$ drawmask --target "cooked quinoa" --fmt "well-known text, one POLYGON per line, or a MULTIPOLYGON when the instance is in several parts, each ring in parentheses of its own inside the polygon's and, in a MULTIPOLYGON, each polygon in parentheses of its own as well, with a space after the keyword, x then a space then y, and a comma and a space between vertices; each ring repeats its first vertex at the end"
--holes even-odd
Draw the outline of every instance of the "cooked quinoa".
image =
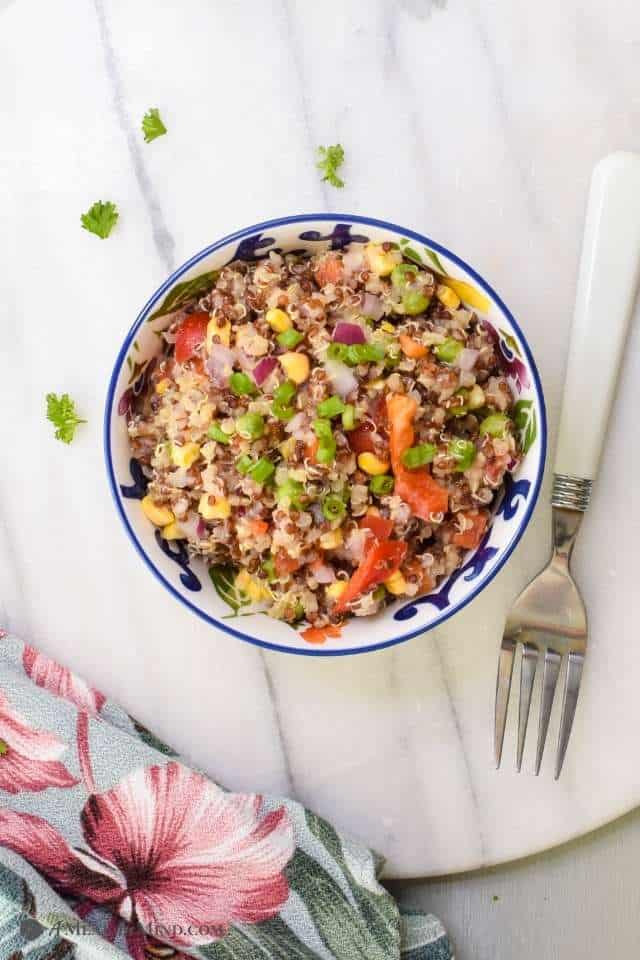
POLYGON ((221 270, 208 293, 172 314, 163 336, 163 352, 147 372, 146 386, 130 408, 128 427, 132 450, 150 481, 142 509, 166 539, 186 540, 190 553, 203 557, 213 571, 223 569, 241 600, 291 624, 308 622, 307 639, 320 640, 346 617, 371 615, 398 597, 423 594, 460 566, 467 552, 479 544, 507 472, 515 469, 521 456, 512 420, 514 401, 491 333, 461 301, 447 278, 407 262, 394 244, 368 244, 312 255, 274 253, 256 263, 234 262, 221 270))

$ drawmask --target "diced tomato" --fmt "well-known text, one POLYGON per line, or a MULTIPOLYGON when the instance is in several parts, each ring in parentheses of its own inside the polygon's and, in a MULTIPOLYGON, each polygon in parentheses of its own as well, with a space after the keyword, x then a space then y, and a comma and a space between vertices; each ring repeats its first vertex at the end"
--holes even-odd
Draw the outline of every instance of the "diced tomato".
POLYGON ((318 449, 319 443, 317 437, 315 437, 305 444, 305 454, 307 459, 314 463, 316 462, 316 454, 318 449))
POLYGON ((413 424, 418 403, 410 396, 398 394, 388 394, 386 399, 388 416, 390 427, 390 457, 395 480, 394 492, 410 506, 414 514, 428 522, 431 514, 447 512, 448 506, 448 492, 431 476, 426 467, 410 471, 402 462, 402 453, 413 444, 415 434, 413 424))
POLYGON ((340 613, 346 608, 348 604, 388 578, 399 569, 407 550, 407 543, 398 540, 381 542, 377 539, 372 542, 372 546, 368 549, 358 567, 352 575, 343 594, 339 598, 333 609, 333 613, 340 613))
POLYGON ((284 577, 298 570, 301 564, 299 560, 290 556, 286 552, 285 550, 278 550, 275 556, 274 561, 276 572, 279 576, 284 577))
POLYGON ((393 523, 391 520, 375 514, 368 514, 360 519, 359 524, 360 529, 369 529, 379 541, 385 541, 389 539, 393 528, 393 523))
POLYGON ((336 625, 328 625, 323 627, 310 627, 301 632, 302 638, 307 642, 313 644, 322 644, 329 638, 336 638, 341 636, 341 628, 336 625))
POLYGON ((366 452, 375 452, 376 446, 373 434, 375 429, 373 424, 369 421, 364 421, 353 430, 346 433, 352 451, 358 454, 366 452))
POLYGON ((343 273, 343 266, 342 259, 334 254, 327 254, 318 264, 315 270, 315 278, 319 287, 323 287, 327 284, 331 283, 335 284, 341 281, 343 273))
POLYGON ((454 544, 462 547, 466 549, 474 549, 478 546, 486 528, 488 520, 486 515, 476 511, 471 511, 462 515, 472 526, 465 529, 463 533, 457 532, 452 539, 454 544))
POLYGON ((180 363, 184 363, 192 357, 196 350, 205 339, 209 318, 209 314, 205 312, 197 312, 187 316, 177 331, 174 354, 176 360, 180 363))
POLYGON ((426 356, 427 352, 426 346, 405 334, 400 334, 399 339, 400 345, 404 353, 407 357, 417 359, 426 356))
POLYGON ((260 519, 254 519, 249 522, 249 528, 251 532, 254 536, 259 536, 263 535, 267 532, 269 528, 269 524, 265 521, 260 519))

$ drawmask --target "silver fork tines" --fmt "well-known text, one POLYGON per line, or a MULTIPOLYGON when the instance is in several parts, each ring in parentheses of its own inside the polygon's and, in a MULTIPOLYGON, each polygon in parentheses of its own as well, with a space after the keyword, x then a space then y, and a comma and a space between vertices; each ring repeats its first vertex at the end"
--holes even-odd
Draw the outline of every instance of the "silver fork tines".
POLYGON ((554 550, 549 564, 520 594, 507 618, 499 657, 495 709, 495 757, 498 768, 501 762, 509 700, 517 648, 522 647, 516 765, 519 772, 522 764, 533 689, 537 671, 541 670, 541 690, 535 770, 537 776, 541 766, 555 693, 562 666, 566 663, 555 771, 556 780, 560 775, 574 718, 587 642, 587 626, 585 608, 578 590, 571 576, 569 565, 570 557, 583 514, 580 510, 553 505, 554 550))

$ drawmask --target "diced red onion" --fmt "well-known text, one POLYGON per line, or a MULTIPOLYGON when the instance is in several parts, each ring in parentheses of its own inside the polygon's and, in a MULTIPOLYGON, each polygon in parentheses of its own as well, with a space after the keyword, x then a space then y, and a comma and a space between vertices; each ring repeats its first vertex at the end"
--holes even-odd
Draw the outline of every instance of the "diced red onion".
POLYGON ((479 350, 469 348, 465 348, 460 351, 456 360, 457 366, 462 370, 467 371, 471 371, 476 364, 479 354, 479 350))
POLYGON ((129 411, 131 407, 132 397, 132 393, 131 389, 127 389, 122 395, 119 401, 117 409, 118 415, 122 416, 126 415, 129 411))
POLYGON ((233 367, 236 357, 234 351, 220 344, 215 344, 210 355, 205 364, 206 370, 215 386, 222 388, 228 386, 230 376, 233 371, 233 367))
POLYGON ((344 254, 343 259, 343 267, 346 275, 351 275, 356 272, 362 270, 364 266, 364 255, 362 249, 353 249, 344 254))
POLYGON ((384 315, 384 307, 380 298, 370 293, 366 292, 363 296, 362 301, 362 313, 366 316, 370 317, 375 321, 379 320, 384 315))
POLYGON ((243 349, 236 349, 235 354, 239 364, 244 371, 252 372, 255 362, 255 358, 250 357, 243 349))
POLYGON ((339 321, 334 329, 333 338, 335 342, 343 343, 348 345, 365 343, 366 341, 364 330, 359 324, 342 321, 339 321))
POLYGON ((289 434, 293 435, 297 438, 301 438, 301 434, 306 431, 307 419, 306 412, 302 411, 294 415, 292 419, 288 421, 285 427, 285 432, 289 434))
POLYGON ((270 356, 268 356, 261 359, 252 371, 255 382, 258 386, 262 385, 277 365, 277 358, 270 356))
POLYGON ((335 390, 343 399, 358 388, 358 381, 352 372, 349 367, 339 361, 327 358, 325 362, 325 370, 335 390))
POLYGON ((316 523, 320 525, 324 523, 325 519, 322 510, 322 505, 318 502, 313 502, 310 507, 310 511, 316 523))
POLYGON ((462 370, 459 377, 460 383, 460 387, 467 388, 472 387, 476 382, 476 378, 474 374, 468 371, 462 370))

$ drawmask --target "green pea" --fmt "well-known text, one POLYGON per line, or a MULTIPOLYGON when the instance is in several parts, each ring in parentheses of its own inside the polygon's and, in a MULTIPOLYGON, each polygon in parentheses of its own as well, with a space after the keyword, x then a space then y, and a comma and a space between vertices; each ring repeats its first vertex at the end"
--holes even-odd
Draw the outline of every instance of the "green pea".
POLYGON ((415 469, 432 462, 437 453, 437 448, 434 444, 428 443, 423 443, 409 448, 403 452, 401 460, 405 466, 410 469, 415 469))
POLYGON ((452 338, 448 338, 442 343, 435 346, 435 353, 438 359, 447 364, 452 364, 464 347, 461 342, 452 338))
POLYGON ((430 304, 430 297, 419 290, 407 290, 404 294, 402 300, 402 304, 405 314, 410 316, 414 316, 424 312, 430 304))
POLYGON ((242 438, 254 440, 260 438, 264 433, 265 424, 264 419, 260 414, 253 412, 248 412, 237 419, 236 423, 236 427, 239 434, 242 438))
POLYGON ((379 496, 387 495, 393 492, 394 485, 394 477, 387 475, 373 476, 369 483, 369 488, 372 494, 379 496))
POLYGON ((487 416, 481 423, 479 429, 481 434, 487 434, 495 438, 504 438, 511 420, 504 413, 494 413, 487 416))
POLYGON ((448 453, 456 462, 456 472, 463 472, 473 465, 476 457, 476 448, 473 442, 460 438, 453 438, 448 445, 448 453))
POLYGON ((252 379, 245 372, 235 372, 231 374, 229 383, 232 391, 236 396, 250 395, 254 395, 258 392, 252 379))
POLYGON ((345 405, 339 396, 332 396, 318 404, 317 411, 320 417, 330 418, 343 413, 345 409, 345 405))

